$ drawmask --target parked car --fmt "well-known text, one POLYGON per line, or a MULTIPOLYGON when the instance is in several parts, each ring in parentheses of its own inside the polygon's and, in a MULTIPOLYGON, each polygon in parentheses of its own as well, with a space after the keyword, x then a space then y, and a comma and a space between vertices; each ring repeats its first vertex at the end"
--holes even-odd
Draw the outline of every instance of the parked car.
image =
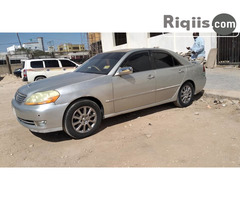
POLYGON ((22 74, 21 76, 22 70, 24 68, 18 68, 13 71, 15 72, 13 72, 16 77, 18 77, 22 78, 22 74))
POLYGON ((193 96, 203 90, 206 82, 205 69, 202 65, 195 63, 191 63, 172 51, 160 49, 135 49, 133 50, 121 50, 98 54, 90 59, 72 73, 57 76, 53 77, 26 85, 18 89, 12 102, 13 109, 20 124, 35 132, 43 133, 63 130, 73 138, 83 138, 95 134, 103 119, 130 112, 170 102, 174 102, 178 107, 185 107, 190 105, 193 100, 193 96))
POLYGON ((23 66, 22 75, 23 81, 26 81, 31 82, 57 75, 65 73, 74 71, 79 65, 76 63, 68 59, 60 59, 53 58, 49 59, 39 59, 25 60, 22 62, 23 66))

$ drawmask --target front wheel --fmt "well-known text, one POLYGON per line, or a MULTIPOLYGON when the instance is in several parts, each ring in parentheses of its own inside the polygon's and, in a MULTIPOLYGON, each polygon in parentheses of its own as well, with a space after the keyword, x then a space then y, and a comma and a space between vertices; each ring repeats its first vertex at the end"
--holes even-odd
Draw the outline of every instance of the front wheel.
POLYGON ((186 82, 186 83, 182 85, 179 91, 177 100, 174 104, 179 107, 186 107, 192 104, 194 94, 194 90, 193 86, 190 82, 186 82))
POLYGON ((88 100, 80 100, 69 107, 65 114, 63 122, 64 130, 67 134, 76 139, 80 139, 94 134, 100 125, 101 123, 102 118, 101 111, 99 107, 95 102, 88 100))

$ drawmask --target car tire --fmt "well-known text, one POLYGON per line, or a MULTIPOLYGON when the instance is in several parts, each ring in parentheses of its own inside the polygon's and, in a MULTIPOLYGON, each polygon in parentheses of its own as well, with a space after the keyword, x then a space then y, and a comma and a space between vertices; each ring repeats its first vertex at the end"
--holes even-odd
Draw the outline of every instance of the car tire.
POLYGON ((102 119, 101 109, 99 107, 95 102, 88 100, 81 100, 72 104, 67 110, 64 116, 63 122, 63 126, 64 130, 67 134, 73 138, 77 139, 81 139, 89 136, 94 134, 99 127, 101 123, 102 119))
POLYGON ((43 76, 39 76, 35 78, 34 81, 38 81, 39 80, 47 78, 43 76))
POLYGON ((194 93, 194 89, 193 85, 189 82, 187 82, 183 84, 180 89, 178 93, 177 101, 174 102, 175 105, 179 107, 186 107, 192 104, 194 93))

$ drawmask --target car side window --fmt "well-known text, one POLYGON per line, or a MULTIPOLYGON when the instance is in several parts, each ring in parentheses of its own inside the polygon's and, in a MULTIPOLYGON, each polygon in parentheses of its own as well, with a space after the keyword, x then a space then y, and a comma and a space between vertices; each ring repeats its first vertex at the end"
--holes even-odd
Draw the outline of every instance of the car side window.
POLYGON ((169 54, 162 52, 152 52, 152 57, 156 68, 158 69, 170 67, 177 66, 181 65, 174 57, 169 54))
MULTIPOLYGON (((31 68, 43 68, 43 62, 41 61, 31 61, 31 68)), ((25 63, 25 62, 24 61, 24 63, 25 63)))
POLYGON ((60 61, 62 65, 62 67, 77 67, 75 66, 77 65, 72 62, 68 60, 60 60, 60 61))
POLYGON ((150 70, 152 69, 151 66, 149 58, 149 56, 148 52, 140 52, 142 53, 137 53, 129 56, 125 61, 121 67, 131 67, 133 68, 133 72, 138 72, 150 70))
POLYGON ((59 65, 58 60, 44 60, 45 64, 45 66, 46 68, 59 67, 59 65))

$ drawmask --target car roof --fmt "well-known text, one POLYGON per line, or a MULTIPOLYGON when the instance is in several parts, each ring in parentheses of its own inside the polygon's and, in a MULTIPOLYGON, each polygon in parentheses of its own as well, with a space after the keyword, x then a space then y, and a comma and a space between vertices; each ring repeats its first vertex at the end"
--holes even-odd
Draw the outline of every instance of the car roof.
POLYGON ((144 51, 159 51, 166 52, 170 54, 175 57, 178 61, 184 65, 188 65, 191 63, 183 57, 178 54, 177 53, 167 49, 161 48, 135 48, 133 49, 125 49, 115 50, 107 52, 102 52, 105 53, 118 53, 116 52, 130 53, 144 51))
POLYGON ((150 51, 148 50, 155 51, 166 51, 170 53, 175 53, 172 51, 167 49, 161 48, 131 48, 127 49, 122 49, 116 50, 105 52, 102 53, 109 53, 122 52, 126 53, 127 52, 135 52, 147 50, 150 51))
POLYGON ((71 60, 68 58, 43 58, 39 59, 35 59, 23 60, 24 61, 36 61, 49 60, 71 60))

